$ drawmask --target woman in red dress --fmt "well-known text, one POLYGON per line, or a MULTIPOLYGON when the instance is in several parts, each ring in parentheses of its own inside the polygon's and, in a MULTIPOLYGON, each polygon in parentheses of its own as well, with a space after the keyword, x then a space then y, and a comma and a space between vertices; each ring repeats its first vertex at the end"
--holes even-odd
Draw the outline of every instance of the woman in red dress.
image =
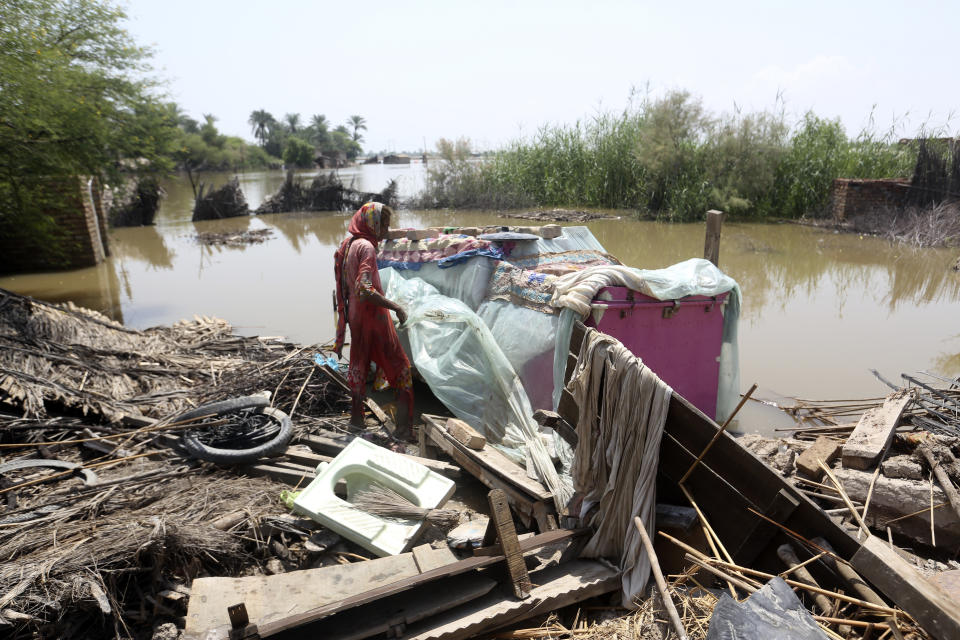
POLYGON ((408 439, 412 437, 413 400, 412 381, 409 361, 400 344, 396 330, 390 317, 390 311, 395 312, 401 326, 406 320, 406 313, 399 305, 384 296, 378 272, 376 258, 379 241, 387 238, 392 214, 392 208, 376 202, 368 202, 354 214, 348 230, 350 235, 342 242, 334 257, 336 286, 337 313, 336 354, 341 357, 345 336, 345 327, 349 324, 351 337, 349 371, 347 376, 352 398, 351 425, 363 426, 363 405, 370 362, 374 362, 397 393, 399 404, 397 438, 408 439))

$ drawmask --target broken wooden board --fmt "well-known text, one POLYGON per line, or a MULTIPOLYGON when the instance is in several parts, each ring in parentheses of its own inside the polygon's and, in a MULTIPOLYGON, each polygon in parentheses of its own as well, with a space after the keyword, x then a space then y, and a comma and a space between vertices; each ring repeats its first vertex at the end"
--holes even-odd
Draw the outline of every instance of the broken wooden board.
POLYGON ((407 629, 404 640, 458 640, 472 637, 542 614, 547 614, 552 611, 620 588, 621 582, 619 571, 604 563, 586 560, 578 560, 569 563, 544 569, 530 575, 535 586, 526 600, 517 600, 494 591, 484 597, 448 611, 407 629))
POLYGON ((911 402, 913 397, 910 390, 903 389, 888 396, 882 405, 868 410, 862 415, 857 425, 843 446, 842 451, 843 467, 862 470, 870 468, 879 461, 880 457, 891 441, 897 424, 907 405, 911 402))
POLYGON ((482 597, 494 589, 496 581, 488 577, 474 574, 465 574, 444 579, 334 615, 312 624, 288 632, 284 635, 308 638, 335 638, 339 640, 360 640, 380 634, 391 634, 395 637, 403 637, 408 626, 438 614, 482 597))
POLYGON ((449 418, 446 423, 446 431, 456 440, 467 447, 474 450, 483 450, 486 444, 486 438, 475 430, 467 423, 456 418, 449 418))
MULTIPOLYGON (((506 559, 502 555, 469 558, 396 581, 314 608, 306 612, 289 615, 258 625, 262 637, 267 637, 312 623, 339 612, 383 599, 440 579, 462 574, 493 565, 506 559)), ((525 554, 539 549, 545 546, 585 535, 591 531, 587 529, 559 530, 537 535, 520 542, 520 549, 525 554)))
MULTIPOLYGON (((206 640, 228 638, 229 625, 226 608, 239 602, 245 603, 251 621, 259 626, 270 621, 308 611, 421 573, 411 552, 362 562, 290 572, 271 576, 256 576, 236 578, 198 578, 193 581, 186 619, 185 635, 206 640)), ((428 555, 431 563, 443 566, 457 563, 457 558, 450 549, 431 549, 428 555)))
POLYGON ((939 639, 960 638, 960 604, 952 599, 935 584, 923 578, 911 564, 890 547, 886 541, 870 535, 851 559, 852 567, 912 617, 930 634, 939 639))
POLYGON ((809 479, 818 480, 825 474, 819 463, 821 461, 828 466, 840 455, 842 447, 841 443, 834 439, 826 436, 819 436, 815 442, 797 457, 795 463, 798 473, 809 479))
POLYGON ((506 558, 507 571, 516 597, 522 599, 528 597, 531 587, 530 580, 523 557, 519 547, 519 542, 506 496, 502 490, 494 489, 488 493, 488 500, 490 507, 490 522, 494 527, 501 551, 506 558))

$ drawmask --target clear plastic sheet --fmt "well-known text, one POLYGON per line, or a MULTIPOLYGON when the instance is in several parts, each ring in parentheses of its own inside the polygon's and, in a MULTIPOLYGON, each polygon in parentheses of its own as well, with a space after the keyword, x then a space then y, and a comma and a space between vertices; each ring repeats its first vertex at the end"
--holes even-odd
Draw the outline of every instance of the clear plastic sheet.
POLYGON ((458 299, 442 295, 435 287, 419 278, 405 278, 389 267, 380 271, 385 296, 401 305, 407 312, 407 320, 399 330, 409 345, 413 362, 436 396, 452 413, 485 435, 490 443, 520 464, 524 464, 528 453, 538 478, 553 493, 559 505, 566 504, 571 494, 569 479, 561 479, 539 434, 539 428, 532 418, 533 411, 519 377, 484 321, 465 303, 458 299))

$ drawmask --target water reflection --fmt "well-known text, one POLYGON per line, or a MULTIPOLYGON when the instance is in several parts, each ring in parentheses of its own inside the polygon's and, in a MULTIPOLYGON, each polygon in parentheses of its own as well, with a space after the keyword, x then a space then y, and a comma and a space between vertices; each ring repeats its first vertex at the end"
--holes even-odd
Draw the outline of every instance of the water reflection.
MULTIPOLYGON (((950 270, 956 252, 900 248, 880 239, 840 234, 794 225, 737 223, 724 226, 720 257, 721 267, 740 283, 744 297, 740 335, 742 379, 745 387, 756 380, 765 394, 827 398, 883 395, 885 390, 866 370, 876 367, 889 377, 924 369, 948 376, 960 375, 960 337, 957 333, 960 275, 950 270)), ((304 343, 326 342, 335 332, 331 301, 333 253, 346 232, 349 215, 335 212, 276 214, 191 223, 192 195, 189 180, 169 180, 156 227, 111 230, 112 257, 100 267, 70 272, 0 278, 0 286, 50 300, 72 300, 139 327, 170 323, 199 313, 227 318, 245 334, 282 335, 304 343), (276 231, 265 243, 241 246, 202 246, 195 241, 197 231, 235 231, 267 227, 276 231)), ((665 225, 626 217, 621 220, 597 220, 587 224, 607 250, 632 266, 662 268, 703 252, 703 224, 665 225)), ((401 178, 401 194, 407 195, 423 174, 423 166, 369 166, 340 171, 344 182, 362 190, 379 191, 392 176, 401 178)), ((398 211, 397 226, 420 226, 510 224, 492 212, 398 211)), ((282 185, 282 171, 239 174, 240 184, 252 209, 282 185)), ((212 185, 224 184, 231 174, 209 174, 200 177, 212 185)))

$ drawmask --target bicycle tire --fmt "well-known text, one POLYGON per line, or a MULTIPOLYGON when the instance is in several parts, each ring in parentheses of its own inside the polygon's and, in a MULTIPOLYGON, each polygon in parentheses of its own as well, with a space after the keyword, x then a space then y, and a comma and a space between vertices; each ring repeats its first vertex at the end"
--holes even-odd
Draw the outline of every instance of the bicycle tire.
MULTIPOLYGON (((201 442, 195 432, 186 432, 182 437, 181 442, 191 457, 220 464, 246 464, 281 453, 287 446, 292 438, 293 432, 291 419, 283 412, 274 408, 264 406, 256 408, 256 412, 272 417, 280 423, 280 428, 277 434, 269 441, 255 447, 246 449, 229 449, 212 447, 201 442)), ((207 415, 205 412, 198 415, 207 415)))

